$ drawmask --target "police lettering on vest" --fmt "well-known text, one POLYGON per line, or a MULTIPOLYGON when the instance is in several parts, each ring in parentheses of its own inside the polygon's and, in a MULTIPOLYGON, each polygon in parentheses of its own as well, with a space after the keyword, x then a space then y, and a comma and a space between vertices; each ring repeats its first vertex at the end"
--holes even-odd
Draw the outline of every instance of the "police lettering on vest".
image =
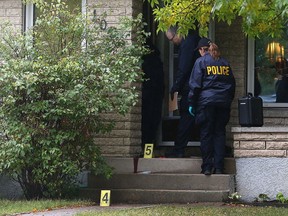
POLYGON ((222 75, 229 76, 229 72, 230 68, 229 66, 208 66, 206 67, 207 75, 222 75))

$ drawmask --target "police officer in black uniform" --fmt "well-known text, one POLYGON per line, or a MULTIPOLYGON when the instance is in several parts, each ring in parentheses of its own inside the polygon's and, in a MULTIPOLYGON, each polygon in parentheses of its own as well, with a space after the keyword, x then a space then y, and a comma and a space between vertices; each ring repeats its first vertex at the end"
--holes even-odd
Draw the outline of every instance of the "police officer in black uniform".
POLYGON ((181 97, 179 106, 179 110, 180 116, 175 143, 174 147, 172 151, 165 154, 166 157, 174 157, 179 158, 184 157, 186 147, 191 136, 191 131, 193 128, 195 119, 189 114, 188 110, 189 104, 188 105, 189 83, 189 79, 194 64, 197 58, 201 57, 196 49, 200 37, 197 31, 190 31, 186 37, 182 37, 177 34, 177 25, 169 29, 166 33, 168 40, 172 41, 174 45, 179 45, 178 62, 178 69, 174 83, 170 91, 171 99, 173 100, 174 93, 177 92, 181 97))
POLYGON ((197 48, 202 57, 198 58, 195 63, 189 82, 190 89, 189 96, 189 113, 193 116, 195 115, 196 124, 199 124, 200 128, 200 135, 202 159, 202 173, 209 176, 214 171, 215 174, 223 174, 225 150, 226 134, 225 128, 230 118, 230 108, 235 92, 235 79, 233 75, 232 70, 228 62, 224 58, 220 57, 218 46, 206 38, 202 38, 199 42, 197 48))

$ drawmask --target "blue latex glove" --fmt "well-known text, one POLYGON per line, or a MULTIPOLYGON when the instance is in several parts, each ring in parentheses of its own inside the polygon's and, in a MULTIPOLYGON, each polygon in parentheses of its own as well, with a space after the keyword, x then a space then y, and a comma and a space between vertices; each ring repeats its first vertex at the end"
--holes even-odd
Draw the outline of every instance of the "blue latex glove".
POLYGON ((195 115, 195 111, 193 107, 191 106, 190 105, 188 110, 190 114, 190 115, 194 117, 195 115))

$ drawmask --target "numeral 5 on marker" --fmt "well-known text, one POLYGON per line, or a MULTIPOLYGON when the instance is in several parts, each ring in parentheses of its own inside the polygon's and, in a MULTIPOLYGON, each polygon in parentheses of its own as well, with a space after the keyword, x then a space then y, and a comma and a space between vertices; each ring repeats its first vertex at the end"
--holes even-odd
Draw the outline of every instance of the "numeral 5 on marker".
POLYGON ((144 153, 144 158, 152 158, 153 152, 153 146, 155 145, 151 144, 145 144, 144 153))

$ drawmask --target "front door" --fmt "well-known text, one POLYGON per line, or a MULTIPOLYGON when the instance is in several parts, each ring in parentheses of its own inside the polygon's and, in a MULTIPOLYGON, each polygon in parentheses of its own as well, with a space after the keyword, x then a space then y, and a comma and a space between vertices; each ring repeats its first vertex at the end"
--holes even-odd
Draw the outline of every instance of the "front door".
MULTIPOLYGON (((165 92, 165 97, 163 103, 162 123, 159 129, 160 133, 159 132, 160 139, 159 146, 173 146, 176 138, 177 132, 177 128, 180 117, 179 114, 179 110, 174 111, 169 113, 169 99, 170 95, 169 93, 175 79, 177 73, 178 65, 178 47, 173 45, 173 43, 168 41, 164 36, 164 42, 168 48, 162 51, 167 52, 167 55, 163 55, 164 59, 164 64, 166 65, 165 72, 165 81, 166 85, 165 92)), ((199 146, 199 128, 195 125, 191 133, 191 137, 188 146, 199 146)), ((180 98, 178 98, 179 103, 180 98)))
MULTIPOLYGON (((151 32, 151 38, 154 44, 159 49, 164 69, 164 80, 165 92, 163 100, 162 113, 162 120, 158 127, 156 143, 155 143, 157 147, 166 146, 173 146, 176 136, 177 132, 177 128, 180 116, 178 110, 169 113, 169 93, 171 88, 173 84, 174 78, 177 74, 178 56, 178 47, 173 45, 173 43, 168 40, 163 32, 156 33, 157 26, 153 19, 153 13, 149 4, 145 0, 143 7, 143 11, 144 19, 147 24, 146 31, 151 32)), ((187 146, 200 146, 199 137, 199 128, 195 126, 191 133, 191 139, 187 146)))

